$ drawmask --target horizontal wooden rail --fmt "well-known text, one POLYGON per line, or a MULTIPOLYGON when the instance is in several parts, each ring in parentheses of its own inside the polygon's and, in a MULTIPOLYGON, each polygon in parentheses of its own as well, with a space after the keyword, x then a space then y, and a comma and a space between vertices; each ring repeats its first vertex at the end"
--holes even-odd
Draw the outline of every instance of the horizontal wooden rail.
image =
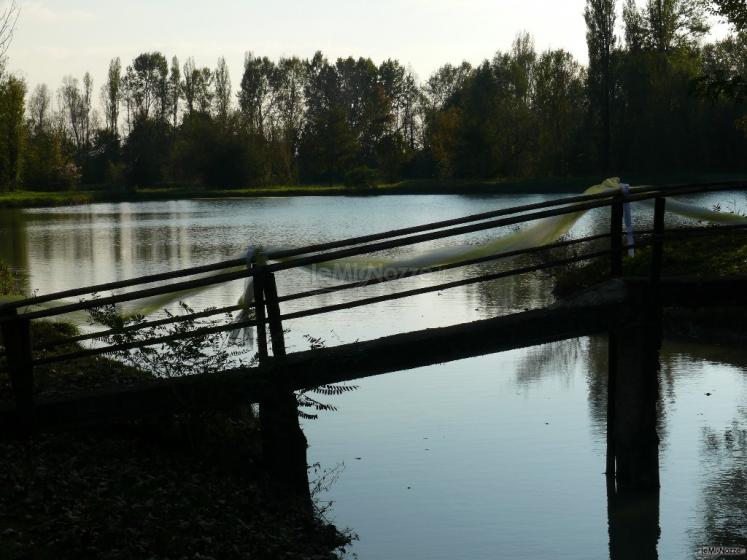
POLYGON ((537 265, 518 268, 496 273, 488 274, 455 281, 378 296, 332 305, 289 313, 281 316, 282 320, 289 320, 329 313, 409 297, 485 282, 493 281, 508 277, 521 275, 576 263, 608 255, 613 251, 610 250, 602 250, 574 257, 537 265))
MULTIPOLYGON (((195 288, 208 286, 225 282, 241 279, 252 276, 252 272, 248 269, 208 277, 190 280, 162 286, 95 299, 82 301, 75 303, 58 306, 48 309, 20 314, 18 316, 27 319, 36 319, 66 314, 77 311, 96 308, 112 304, 136 300, 159 295, 170 294, 175 294, 195 288)), ((5 320, 0 316, 0 321, 5 320)))
POLYGON ((519 256, 527 256, 546 251, 568 247, 597 240, 608 238, 609 234, 605 233, 577 239, 573 239, 526 249, 520 249, 447 264, 404 271, 395 275, 369 279, 292 294, 278 297, 280 302, 290 301, 315 296, 328 294, 356 288, 361 288, 419 276, 434 273, 481 264, 485 264, 499 260, 519 256))
POLYGON ((241 310, 245 308, 253 308, 254 304, 252 303, 247 306, 239 305, 235 305, 209 309, 198 312, 170 317, 128 325, 121 328, 110 329, 83 334, 71 337, 54 340, 41 344, 35 348, 43 351, 62 345, 80 342, 88 340, 95 340, 110 336, 119 335, 155 327, 214 316, 233 312, 241 310))
POLYGON ((221 325, 212 327, 207 327, 184 333, 179 333, 157 337, 143 341, 136 341, 97 348, 83 350, 65 354, 51 356, 34 360, 33 366, 45 365, 89 357, 162 344, 175 341, 213 334, 255 326, 257 326, 257 321, 253 320, 246 320, 225 325, 221 325))
POLYGON ((103 292, 138 285, 146 284, 203 273, 213 272, 219 270, 241 266, 246 264, 246 259, 233 259, 233 260, 161 273, 143 276, 136 278, 77 288, 34 297, 6 304, 9 308, 18 308, 85 295, 103 292))

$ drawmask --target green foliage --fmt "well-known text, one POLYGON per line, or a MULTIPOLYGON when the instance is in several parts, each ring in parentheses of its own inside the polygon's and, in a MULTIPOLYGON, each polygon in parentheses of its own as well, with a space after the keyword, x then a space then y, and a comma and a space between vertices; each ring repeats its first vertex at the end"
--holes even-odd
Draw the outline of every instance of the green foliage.
MULTIPOLYGON (((697 237, 668 241, 664 250, 663 272, 664 276, 675 276, 710 277, 714 275, 727 276, 747 276, 747 246, 742 235, 738 233, 728 233, 713 237, 697 237), (718 251, 713 250, 714 246, 719 247, 718 251)), ((599 259, 594 261, 571 266, 559 272, 556 278, 555 293, 564 296, 583 288, 605 281, 609 278, 609 259, 599 259)), ((634 257, 625 257, 623 264, 623 271, 626 276, 646 277, 650 274, 651 252, 649 247, 636 250, 634 257)))
POLYGON ((7 263, 0 261, 0 296, 9 295, 21 295, 22 289, 22 278, 20 272, 11 268, 7 263))
POLYGON ((129 184, 137 186, 154 186, 164 181, 164 171, 170 149, 171 138, 165 122, 146 118, 141 116, 136 119, 132 130, 128 138, 124 153, 124 159, 126 166, 126 177, 129 184))
MULTIPOLYGON (((131 350, 116 351, 108 355, 124 364, 158 378, 167 378, 198 374, 217 374, 236 367, 248 366, 256 361, 256 357, 248 358, 248 349, 230 344, 225 333, 214 333, 167 341, 157 346, 146 346, 131 350)), ((141 316, 125 319, 118 315, 114 306, 109 305, 93 309, 89 312, 93 323, 103 325, 115 333, 100 338, 102 342, 113 345, 145 341, 160 337, 178 336, 192 332, 199 328, 214 327, 224 322, 214 319, 204 319, 198 324, 195 319, 188 318, 166 325, 149 326, 135 330, 131 329, 144 323, 146 319, 141 316)), ((179 306, 182 315, 192 315, 193 311, 187 304, 180 302, 179 306)), ((176 317, 171 311, 165 310, 167 318, 176 317)), ((226 319, 231 319, 229 314, 226 319)))
POLYGON ((25 111, 24 103, 26 90, 26 85, 22 80, 12 76, 0 76, 0 190, 14 191, 20 183, 23 164, 25 137, 24 119, 25 111))
POLYGON ((529 34, 519 34, 509 52, 499 52, 476 66, 445 64, 419 85, 413 73, 392 58, 377 65, 368 57, 328 60, 320 51, 308 60, 247 55, 237 92, 232 92, 228 66, 221 57, 215 68, 197 67, 190 57, 182 67, 157 51, 138 55, 123 73, 120 59, 112 59, 102 93, 105 128, 94 130, 90 74, 79 81, 67 76, 58 92, 59 112, 50 111, 51 94, 40 85, 30 98, 27 121, 23 112, 24 83, 7 75, 0 83, 0 187, 6 189, 65 190, 83 185, 159 187, 176 184, 216 189, 323 183, 369 188, 376 182, 412 179, 493 180, 607 175, 732 173, 745 170, 743 154, 747 148, 747 97, 744 72, 745 38, 738 34, 704 45, 708 9, 730 19, 739 33, 745 20, 743 2, 695 0, 626 0, 623 7, 624 41, 615 35, 617 0, 587 0, 584 14, 590 63, 586 68, 564 50, 537 51, 529 34))
MULTIPOLYGON (((298 413, 301 418, 308 420, 318 419, 318 415, 314 412, 328 412, 337 410, 336 406, 318 401, 315 395, 330 396, 339 396, 358 389, 358 386, 341 384, 331 384, 322 386, 306 391, 299 391, 296 396, 299 408, 298 413)), ((321 338, 308 335, 303 336, 309 342, 311 350, 317 350, 325 347, 325 341, 321 338)))
POLYGON ((132 65, 128 67, 123 82, 132 115, 133 121, 146 120, 150 117, 163 120, 167 117, 168 107, 168 91, 167 87, 168 65, 164 56, 159 51, 150 53, 143 53, 135 58, 132 65))
POLYGON ((363 187, 372 187, 379 182, 379 174, 376 170, 366 166, 360 166, 351 170, 346 174, 344 182, 346 186, 358 188, 363 187))
POLYGON ((739 31, 744 31, 747 27, 747 4, 742 0, 713 0, 713 4, 715 5, 715 11, 720 15, 727 18, 730 23, 739 31))
MULTIPOLYGON (((737 34, 712 44, 706 45, 703 49, 702 57, 703 61, 702 74, 695 82, 696 91, 716 106, 723 106, 730 101, 736 102, 737 106, 744 112, 744 104, 747 100, 747 31, 742 31, 737 34)), ((737 127, 747 135, 747 115, 743 115, 737 119, 737 127)))

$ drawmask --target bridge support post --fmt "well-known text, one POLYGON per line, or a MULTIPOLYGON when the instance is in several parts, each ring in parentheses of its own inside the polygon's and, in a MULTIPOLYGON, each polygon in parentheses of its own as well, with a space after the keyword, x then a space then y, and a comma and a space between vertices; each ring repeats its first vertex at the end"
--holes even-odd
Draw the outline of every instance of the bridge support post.
POLYGON ((659 394, 659 353, 661 345, 661 323, 659 313, 647 289, 643 289, 632 309, 635 314, 610 336, 610 377, 608 401, 608 454, 607 474, 614 477, 614 489, 618 492, 654 491, 659 489, 659 440, 657 432, 657 406, 659 394))
MULTIPOLYGON (((283 386, 283 379, 278 379, 276 385, 270 389, 266 397, 260 401, 260 422, 263 456, 267 470, 274 478, 281 494, 293 501, 295 505, 311 515, 312 511, 312 503, 309 486, 307 456, 307 441, 298 421, 298 403, 293 391, 283 386)), ((267 314, 274 359, 283 359, 286 355, 285 341, 274 274, 264 272, 259 274, 264 295, 263 301, 267 306, 267 314)))
POLYGON ((650 492, 616 492, 614 485, 608 485, 607 497, 608 501, 608 521, 610 560, 659 560, 657 549, 660 534, 659 514, 660 508, 660 498, 658 490, 650 492))

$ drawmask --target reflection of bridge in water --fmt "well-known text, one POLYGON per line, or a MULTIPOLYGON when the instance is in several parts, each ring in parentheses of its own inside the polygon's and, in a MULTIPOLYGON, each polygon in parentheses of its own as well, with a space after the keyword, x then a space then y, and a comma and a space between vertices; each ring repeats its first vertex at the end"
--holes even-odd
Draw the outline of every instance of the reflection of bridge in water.
POLYGON ((659 442, 657 432, 658 370, 662 309, 669 306, 686 307, 741 305, 747 304, 747 281, 737 278, 661 278, 665 243, 700 236, 715 236, 745 231, 747 225, 664 229, 664 216, 668 196, 743 188, 742 184, 711 184, 661 188, 639 187, 625 196, 618 191, 562 199, 266 255, 271 264, 247 263, 241 259, 37 297, 5 306, 0 317, 15 402, 0 406, 0 423, 6 432, 40 430, 130 418, 209 409, 229 409, 250 402, 259 403, 264 457, 268 468, 293 492, 307 497, 306 441, 299 425, 294 391, 518 348, 609 332, 609 353, 607 387, 607 471, 612 558, 655 558, 658 535, 659 442), (599 259, 610 259, 610 280, 545 308, 453 326, 418 331, 286 355, 283 320, 307 317, 599 259), (274 276, 287 270, 385 250, 609 206, 612 222, 609 233, 419 268, 299 293, 278 295, 274 276), (259 365, 210 375, 195 375, 51 398, 34 390, 34 368, 237 329, 256 327, 259 365), (186 290, 252 276, 255 301, 248 306, 255 312, 241 321, 177 334, 70 351, 70 344, 248 308, 244 304, 151 321, 54 341, 43 348, 31 344, 30 321, 151 297, 182 293, 186 290), (540 263, 496 272, 492 271, 459 280, 283 314, 280 306, 286 302, 474 265, 494 262, 522 255, 537 256, 540 263), (654 229, 636 232, 636 246, 651 246, 651 266, 647 278, 622 277, 624 246, 622 223, 624 203, 655 199, 654 229), (47 305, 58 300, 144 285, 151 287, 78 302, 47 305))

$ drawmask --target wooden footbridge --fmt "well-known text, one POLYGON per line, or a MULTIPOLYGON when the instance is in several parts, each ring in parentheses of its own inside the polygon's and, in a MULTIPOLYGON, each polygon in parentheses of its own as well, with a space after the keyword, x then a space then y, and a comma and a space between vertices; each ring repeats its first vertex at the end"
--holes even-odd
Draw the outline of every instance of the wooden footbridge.
MULTIPOLYGON (((656 434, 657 370, 663 306, 747 305, 747 280, 739 278, 697 279, 661 277, 665 243, 701 236, 713 237, 747 231, 747 225, 664 229, 667 197, 746 188, 744 182, 661 187, 636 187, 626 194, 615 192, 571 197, 269 254, 269 264, 248 263, 241 259, 39 296, 4 306, 0 314, 8 370, 15 401, 0 404, 0 432, 55 430, 101 422, 200 410, 229 409, 245 403, 260 402, 262 429, 267 432, 265 452, 281 470, 287 462, 290 448, 301 454, 302 435, 298 425, 293 391, 582 336, 610 333, 607 473, 616 476, 617 484, 635 488, 658 488, 658 439, 656 434), (327 348, 286 354, 282 321, 306 317, 555 268, 600 258, 608 259, 610 280, 550 307, 447 327, 423 330, 327 348), (401 273, 302 292, 278 295, 275 277, 290 269, 507 226, 598 208, 610 208, 610 232, 401 273), (43 348, 31 341, 30 322, 119 303, 250 277, 254 277, 254 317, 237 323, 198 328, 193 331, 132 342, 86 347, 70 352, 70 344, 123 333, 123 329, 102 331, 54 341, 43 348), (33 368, 149 346, 153 348, 173 340, 230 331, 239 328, 256 328, 259 365, 215 374, 195 375, 53 397, 35 392, 33 368), (376 284, 395 284, 400 279, 502 260, 521 255, 542 255, 537 264, 336 304, 283 313, 283 303, 376 284), (622 229, 624 204, 654 199, 654 229, 636 232, 636 247, 651 246, 651 268, 647 278, 623 278, 623 256, 627 250, 622 229), (88 296, 85 300, 27 312, 31 306, 88 296), (573 256, 553 257, 555 250, 573 248, 573 256)), ((124 327, 126 332, 241 310, 238 305, 144 322, 124 327)))

